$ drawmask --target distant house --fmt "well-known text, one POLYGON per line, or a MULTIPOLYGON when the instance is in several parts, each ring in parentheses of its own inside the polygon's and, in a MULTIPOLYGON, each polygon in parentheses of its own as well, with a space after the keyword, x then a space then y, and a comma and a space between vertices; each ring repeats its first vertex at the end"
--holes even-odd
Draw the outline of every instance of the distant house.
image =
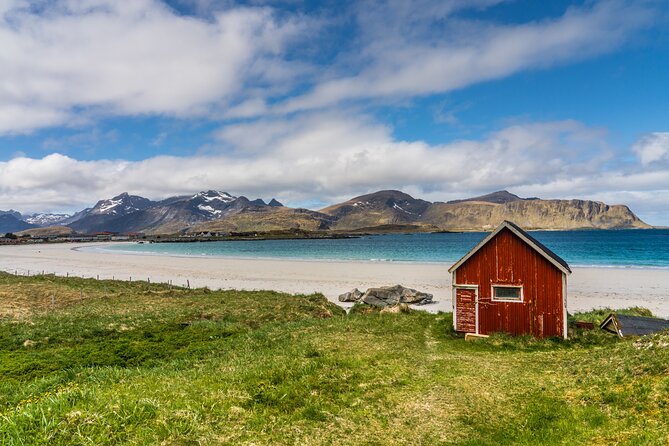
POLYGON ((505 221, 448 270, 452 274, 453 310, 454 329, 459 332, 487 335, 498 331, 516 335, 529 334, 539 337, 567 337, 567 276, 572 273, 567 263, 550 250, 512 222, 505 221))
POLYGON ((114 235, 115 237, 118 233, 114 232, 104 231, 100 232, 98 232, 91 234, 95 239, 100 240, 111 240, 114 235))

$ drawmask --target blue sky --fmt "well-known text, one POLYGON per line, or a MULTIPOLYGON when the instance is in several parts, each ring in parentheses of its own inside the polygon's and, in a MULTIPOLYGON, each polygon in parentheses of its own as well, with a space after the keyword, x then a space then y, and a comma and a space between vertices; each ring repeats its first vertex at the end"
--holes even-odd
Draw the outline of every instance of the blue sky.
POLYGON ((124 191, 155 198, 213 188, 254 197, 275 197, 292 205, 317 207, 383 188, 398 188, 425 199, 446 200, 503 189, 522 195, 546 198, 585 198, 627 204, 651 224, 669 225, 669 13, 669 5, 662 1, 589 0, 585 1, 471 0, 270 1, 144 0, 116 2, 110 0, 0 1, 0 189, 0 209, 13 208, 23 211, 71 211, 124 191))

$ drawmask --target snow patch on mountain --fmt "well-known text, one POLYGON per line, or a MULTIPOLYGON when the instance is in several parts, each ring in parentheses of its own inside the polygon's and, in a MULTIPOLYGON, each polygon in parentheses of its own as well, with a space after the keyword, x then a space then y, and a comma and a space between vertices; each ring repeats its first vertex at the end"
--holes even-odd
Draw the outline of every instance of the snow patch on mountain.
POLYGON ((226 192, 213 190, 209 190, 200 192, 192 196, 190 200, 198 211, 205 215, 205 218, 210 219, 216 219, 223 215, 227 209, 235 203, 238 198, 226 192))
POLYGON ((402 208, 396 203, 394 203, 392 207, 403 212, 413 215, 420 215, 402 208))
POLYGON ((197 207, 202 211, 214 215, 218 215, 222 213, 224 211, 216 209, 215 210, 212 206, 206 205, 202 205, 202 204, 197 207))
POLYGON ((123 203, 123 199, 116 200, 112 199, 104 202, 98 207, 97 212, 100 213, 109 213, 116 212, 112 210, 123 203))
POLYGON ((233 201, 238 198, 233 196, 225 192, 212 190, 200 192, 194 195, 191 199, 201 199, 207 202, 218 201, 228 203, 233 201))
POLYGON ((67 214, 36 213, 25 218, 23 220, 31 224, 43 227, 50 226, 58 225, 71 217, 71 215, 67 214))

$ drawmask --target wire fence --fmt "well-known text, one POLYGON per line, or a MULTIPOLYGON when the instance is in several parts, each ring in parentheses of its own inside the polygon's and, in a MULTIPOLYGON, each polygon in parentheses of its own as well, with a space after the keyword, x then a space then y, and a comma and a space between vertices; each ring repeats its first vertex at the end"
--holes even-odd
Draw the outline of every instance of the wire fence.
POLYGON ((131 275, 125 276, 118 276, 116 275, 106 276, 98 274, 92 275, 78 274, 67 272, 61 272, 42 270, 33 270, 27 269, 16 268, 12 269, 2 269, 2 271, 11 275, 28 277, 43 276, 51 276, 63 278, 69 278, 86 279, 100 281, 113 281, 126 282, 130 283, 135 282, 144 282, 148 284, 156 284, 167 285, 169 289, 178 288, 190 289, 195 288, 189 279, 181 279, 182 285, 175 285, 173 279, 169 279, 165 281, 154 280, 149 276, 144 279, 143 277, 139 278, 131 275))

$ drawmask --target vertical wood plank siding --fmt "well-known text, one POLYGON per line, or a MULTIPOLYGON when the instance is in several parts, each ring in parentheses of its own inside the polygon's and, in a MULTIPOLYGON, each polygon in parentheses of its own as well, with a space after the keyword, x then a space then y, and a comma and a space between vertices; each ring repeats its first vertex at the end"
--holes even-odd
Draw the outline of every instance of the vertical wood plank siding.
POLYGON ((460 288, 456 288, 456 306, 457 312, 456 316, 457 326, 456 330, 464 332, 472 333, 476 332, 476 289, 460 288))
POLYGON ((562 272, 509 230, 505 228, 456 270, 457 284, 479 285, 479 333, 486 334, 497 332, 504 332, 518 335, 529 334, 539 337, 563 336, 563 313, 562 272), (523 302, 502 302, 492 301, 492 285, 499 285, 523 286, 523 302))

